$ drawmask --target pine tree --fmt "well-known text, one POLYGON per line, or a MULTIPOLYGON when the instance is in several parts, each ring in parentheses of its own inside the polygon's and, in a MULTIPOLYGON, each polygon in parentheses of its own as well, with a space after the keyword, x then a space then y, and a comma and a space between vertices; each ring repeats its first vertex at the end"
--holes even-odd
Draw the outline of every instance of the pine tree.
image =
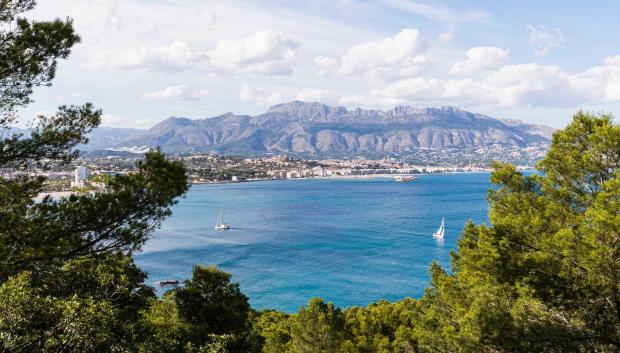
POLYGON ((146 275, 134 265, 131 254, 140 248, 164 218, 170 214, 170 208, 188 188, 184 167, 179 163, 168 161, 160 151, 150 151, 137 166, 137 172, 112 178, 104 191, 58 199, 47 197, 38 203, 32 200, 41 190, 45 179, 25 173, 35 168, 47 168, 53 163, 60 164, 72 162, 78 155, 76 145, 87 142, 86 134, 100 124, 101 112, 88 103, 81 106, 61 106, 55 115, 38 117, 29 134, 15 133, 11 126, 16 120, 15 110, 30 103, 33 87, 51 85, 58 61, 67 57, 79 39, 70 20, 30 21, 18 16, 36 5, 33 0, 1 0, 0 5, 0 173, 0 296, 0 351, 15 352, 87 352, 132 351, 143 338, 144 329, 140 321, 140 311, 146 309, 154 296, 153 290, 143 284, 146 275))

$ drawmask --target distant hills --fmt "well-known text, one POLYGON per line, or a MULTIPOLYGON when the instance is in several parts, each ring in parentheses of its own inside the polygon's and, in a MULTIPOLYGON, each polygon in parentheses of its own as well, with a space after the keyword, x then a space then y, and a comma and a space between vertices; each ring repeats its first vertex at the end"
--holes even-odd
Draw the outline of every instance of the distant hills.
MULTIPOLYGON (((166 152, 177 153, 215 152, 221 154, 248 155, 283 154, 321 158, 355 156, 391 156, 424 149, 471 149, 495 147, 522 147, 549 142, 553 129, 547 126, 527 124, 517 120, 502 120, 452 107, 418 109, 400 105, 388 111, 359 109, 349 110, 343 107, 334 107, 315 102, 294 101, 271 107, 266 113, 255 116, 227 114, 205 119, 169 118, 146 130, 122 132, 130 135, 112 144, 107 148, 127 150, 159 146, 166 152)), ((96 131, 91 141, 103 142, 96 131)))
MULTIPOLYGON (((98 127, 88 135, 89 141, 87 145, 79 145, 78 148, 85 151, 99 150, 103 150, 111 148, 132 136, 139 134, 145 131, 144 129, 123 128, 107 127, 98 127)), ((11 127, 4 131, 0 131, 0 138, 8 136, 12 134, 20 134, 24 136, 30 136, 30 130, 26 128, 11 127)))
POLYGON ((88 135, 89 140, 88 144, 79 146, 79 149, 90 150, 108 149, 121 143, 125 140, 146 131, 142 129, 124 128, 103 127, 99 127, 88 135))
POLYGON ((181 154, 204 152, 232 155, 276 155, 283 154, 311 158, 322 158, 364 156, 368 157, 399 156, 425 151, 452 150, 501 150, 543 145, 549 143, 553 128, 541 125, 526 124, 518 120, 503 120, 450 107, 418 109, 406 106, 399 106, 386 111, 358 109, 350 110, 340 106, 335 107, 315 102, 294 101, 270 107, 266 113, 254 116, 228 113, 211 118, 191 120, 187 118, 171 117, 148 129, 99 128, 90 134, 90 143, 79 148, 86 151, 109 150, 120 152, 143 152, 149 147, 160 146, 164 152, 181 154))

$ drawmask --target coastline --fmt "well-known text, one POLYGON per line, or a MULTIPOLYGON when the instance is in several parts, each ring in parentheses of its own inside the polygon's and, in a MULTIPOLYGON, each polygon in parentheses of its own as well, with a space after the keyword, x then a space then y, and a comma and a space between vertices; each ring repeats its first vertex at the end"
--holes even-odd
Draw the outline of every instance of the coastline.
POLYGON ((308 177, 286 178, 273 178, 251 179, 240 181, 207 181, 203 182, 195 181, 190 181, 191 185, 227 184, 232 184, 252 182, 275 181, 300 180, 344 180, 367 179, 387 178, 391 179, 397 176, 421 176, 437 174, 467 174, 490 173, 492 169, 484 169, 486 170, 464 171, 445 171, 429 173, 406 173, 384 174, 345 175, 321 176, 308 177))
MULTIPOLYGON (((273 178, 251 179, 240 181, 233 181, 229 180, 225 181, 189 181, 189 185, 209 185, 232 184, 255 182, 276 181, 299 180, 359 180, 384 178, 391 179, 397 176, 423 176, 437 174, 468 174, 487 173, 491 172, 491 169, 479 169, 481 170, 461 171, 441 171, 430 173, 409 173, 387 174, 375 174, 353 175, 341 175, 305 177, 291 178, 273 178)), ((33 200, 38 201, 42 200, 45 196, 50 196, 55 199, 69 196, 76 191, 54 191, 52 192, 44 192, 37 195, 33 200)))

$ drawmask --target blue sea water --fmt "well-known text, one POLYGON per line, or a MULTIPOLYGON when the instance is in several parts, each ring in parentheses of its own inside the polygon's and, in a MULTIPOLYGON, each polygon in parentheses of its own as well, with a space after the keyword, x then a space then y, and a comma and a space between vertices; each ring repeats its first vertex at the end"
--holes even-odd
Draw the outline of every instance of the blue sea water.
POLYGON ((137 264, 149 274, 149 283, 171 278, 182 279, 190 278, 193 264, 214 264, 221 269, 231 273, 255 309, 271 308, 293 312, 313 297, 320 296, 342 307, 366 305, 384 298, 391 301, 409 297, 420 297, 429 283, 429 267, 433 259, 448 269, 450 260, 449 251, 453 249, 465 223, 470 219, 477 223, 487 222, 487 205, 485 197, 490 186, 488 173, 422 175, 418 180, 408 183, 395 183, 392 179, 290 180, 193 186, 185 197, 173 209, 173 215, 135 257, 137 264), (222 207, 225 221, 232 226, 229 231, 216 231, 213 226, 222 207), (432 235, 444 216, 446 227, 444 242, 434 239, 432 235))

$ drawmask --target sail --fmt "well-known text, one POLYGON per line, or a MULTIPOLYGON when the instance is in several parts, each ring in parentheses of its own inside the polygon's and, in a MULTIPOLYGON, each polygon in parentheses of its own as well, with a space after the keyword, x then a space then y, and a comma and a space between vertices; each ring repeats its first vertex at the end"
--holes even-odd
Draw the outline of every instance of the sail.
POLYGON ((442 217, 442 221, 440 226, 437 231, 432 235, 435 237, 440 237, 442 238, 444 234, 445 228, 445 221, 444 217, 442 217))
POLYGON ((222 224, 222 215, 223 211, 221 209, 220 212, 218 216, 216 226, 221 226, 222 224))

